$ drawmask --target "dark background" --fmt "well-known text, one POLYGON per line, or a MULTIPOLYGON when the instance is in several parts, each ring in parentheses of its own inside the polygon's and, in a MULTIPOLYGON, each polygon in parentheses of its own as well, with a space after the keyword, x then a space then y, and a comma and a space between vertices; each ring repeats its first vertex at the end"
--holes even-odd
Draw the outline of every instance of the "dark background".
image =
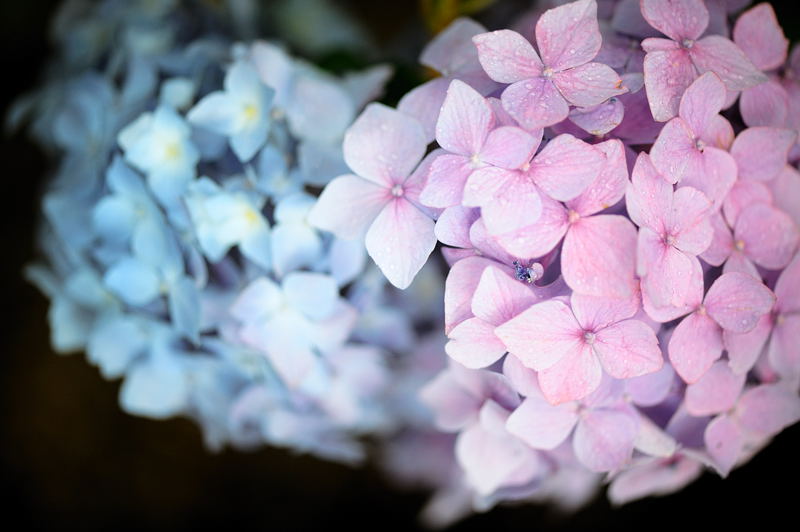
MULTIPOLYGON (((95 529, 198 529, 246 525, 255 529, 307 529, 339 526, 405 530, 417 528, 416 515, 427 497, 424 493, 398 490, 373 469, 357 470, 270 448, 251 453, 229 451, 211 455, 203 446, 198 428, 187 420, 152 421, 123 414, 117 404, 118 383, 105 381, 81 355, 59 356, 50 350, 46 300, 21 278, 22 266, 34 258, 33 240, 39 192, 47 164, 42 153, 21 135, 6 136, 0 144, 2 168, 2 293, 5 311, 0 322, 0 487, 4 521, 21 530, 66 528, 95 529)), ((499 508, 456 524, 453 530, 504 529, 591 529, 697 525, 723 529, 749 523, 770 528, 772 523, 795 522, 800 464, 800 426, 794 426, 778 436, 767 449, 724 481, 709 473, 677 495, 637 502, 615 510, 602 497, 579 513, 566 517, 533 505, 499 508)), ((45 31, 56 2, 41 0, 0 3, 0 73, 0 116, 4 116, 9 101, 35 85, 50 50, 45 31)), ((415 2, 347 2, 384 39, 403 24, 415 24, 424 35, 415 2)), ((800 36, 797 18, 793 17, 790 2, 774 3, 787 35, 794 41, 800 36)))

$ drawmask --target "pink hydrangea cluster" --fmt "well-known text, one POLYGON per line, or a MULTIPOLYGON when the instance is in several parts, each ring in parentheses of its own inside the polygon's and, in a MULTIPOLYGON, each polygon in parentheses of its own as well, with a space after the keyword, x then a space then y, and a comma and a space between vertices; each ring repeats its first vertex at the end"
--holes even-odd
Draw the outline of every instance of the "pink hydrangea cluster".
POLYGON ((473 20, 457 20, 422 53, 422 62, 443 74, 408 94, 396 109, 370 104, 344 137, 344 156, 353 173, 331 181, 309 216, 312 224, 346 238, 364 238, 369 254, 394 286, 406 288, 439 242, 450 269, 444 286, 447 368, 421 389, 439 430, 455 434, 452 446, 463 494, 479 509, 509 499, 555 497, 563 502, 590 493, 604 481, 610 482, 609 495, 615 503, 680 489, 708 466, 724 477, 800 416, 800 186, 798 132, 800 125, 800 47, 791 54, 771 5, 719 0, 576 0, 536 13, 535 24, 489 32, 473 20))

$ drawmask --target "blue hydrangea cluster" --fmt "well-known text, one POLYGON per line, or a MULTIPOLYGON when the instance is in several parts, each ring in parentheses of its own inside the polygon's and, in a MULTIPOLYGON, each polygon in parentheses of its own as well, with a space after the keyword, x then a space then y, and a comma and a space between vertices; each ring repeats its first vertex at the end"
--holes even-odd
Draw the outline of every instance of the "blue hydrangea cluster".
POLYGON ((53 346, 59 353, 84 352, 106 379, 121 379, 120 404, 129 413, 157 419, 185 415, 200 423, 209 448, 250 447, 267 443, 342 461, 357 461, 364 455, 362 436, 392 431, 400 417, 391 399, 401 394, 391 376, 399 354, 413 349, 417 341, 415 325, 441 313, 441 280, 433 270, 404 295, 387 290, 383 276, 367 261, 362 241, 342 240, 308 225, 307 214, 316 202, 315 194, 332 178, 348 171, 340 151, 344 132, 367 102, 378 95, 391 72, 384 65, 336 77, 288 54, 274 42, 235 43, 243 2, 193 3, 106 0, 101 2, 68 2, 56 18, 54 32, 60 54, 42 88, 18 102, 9 120, 27 124, 39 143, 55 154, 58 165, 44 192, 40 243, 43 259, 27 269, 27 275, 51 300, 49 315, 53 346))

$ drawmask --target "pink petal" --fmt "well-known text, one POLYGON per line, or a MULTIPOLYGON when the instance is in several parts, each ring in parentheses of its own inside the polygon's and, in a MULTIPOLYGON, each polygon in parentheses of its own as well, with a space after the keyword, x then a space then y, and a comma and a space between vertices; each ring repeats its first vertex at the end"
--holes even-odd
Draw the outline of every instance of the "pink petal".
POLYGON ((615 378, 624 379, 641 376, 658 371, 663 365, 662 355, 658 342, 652 329, 642 322, 637 320, 625 320, 596 332, 596 338, 593 346, 603 368, 608 374, 615 378))
MULTIPOLYGON (((735 135, 732 124, 727 119, 720 115, 713 115, 705 126, 705 130, 700 135, 700 139, 707 145, 725 150, 729 150, 734 140, 735 135)), ((729 107, 727 99, 726 101, 725 108, 729 107)), ((729 95, 731 91, 726 91, 729 95)))
POLYGON ((707 427, 704 434, 704 440, 708 453, 712 457, 721 476, 727 476, 738 460, 743 448, 743 439, 740 428, 726 415, 722 415, 715 418, 707 427))
POLYGON ((583 130, 595 136, 603 136, 618 126, 623 121, 625 108, 621 100, 617 98, 612 98, 598 105, 582 109, 573 109, 569 115, 569 120, 583 130))
POLYGON ((654 406, 662 402, 668 395, 672 388, 675 378, 675 373, 672 367, 668 364, 663 364, 662 368, 656 372, 641 376, 625 380, 625 391, 630 397, 634 404, 645 407, 650 406, 654 406))
POLYGON ((403 289, 409 286, 435 247, 434 222, 411 203, 402 198, 397 198, 388 204, 377 217, 366 234, 365 243, 367 251, 386 277, 394 286, 403 289))
POLYGON ((486 367, 492 364, 505 354, 506 350, 505 346, 494 333, 494 325, 478 318, 470 318, 455 326, 448 335, 449 341, 445 346, 445 351, 452 359, 470 369, 477 369, 486 367))
POLYGON ((373 103, 367 107, 346 132, 343 144, 344 157, 347 164, 356 174, 377 184, 389 187, 410 175, 425 153, 427 144, 422 126, 413 118, 381 104, 373 103))
POLYGON ((668 182, 673 184, 679 182, 689 175, 704 174, 702 155, 696 145, 693 132, 687 122, 681 118, 674 118, 664 126, 652 147, 650 151, 650 158, 654 167, 659 171, 668 182))
POLYGON ((436 139, 440 146, 450 152, 470 157, 479 153, 488 135, 494 124, 494 117, 491 108, 483 97, 476 91, 468 85, 459 80, 453 80, 448 88, 447 95, 442 106, 436 128, 436 139))
POLYGON ((516 356, 510 355, 505 358, 503 364, 503 374, 509 381, 513 389, 517 391, 520 395, 527 397, 534 396, 541 399, 542 396, 538 386, 537 373, 523 365, 516 356))
POLYGON ((567 212, 560 203, 545 196, 541 196, 542 214, 530 226, 524 227, 512 232, 495 236, 497 243, 507 252, 516 257, 529 257, 533 258, 540 257, 548 253, 561 241, 567 230, 568 225, 567 212))
POLYGON ((723 211, 725 218, 730 224, 735 226, 736 221, 741 211, 754 204, 759 203, 763 203, 771 205, 773 201, 772 194, 767 186, 761 182, 749 180, 738 179, 728 194, 723 203, 723 211))
POLYGON ((757 5, 739 16, 733 29, 733 40, 741 48, 756 67, 763 71, 776 69, 785 63, 788 53, 789 40, 785 37, 776 17, 774 10, 770 4, 765 2, 757 5))
POLYGON ((424 205, 435 208, 447 208, 461 203, 465 184, 468 178, 475 169, 470 160, 463 156, 444 153, 435 158, 432 163, 427 177, 427 181, 420 195, 420 202, 424 205))
POLYGON ((513 278, 496 267, 489 266, 483 272, 472 301, 472 311, 475 316, 495 326, 500 325, 511 319, 537 302, 539 298, 529 286, 513 278))
POLYGON ((592 350, 587 344, 577 343, 575 349, 565 353, 563 357, 550 367, 539 372, 539 384, 542 392, 547 401, 555 405, 584 398, 596 390, 600 384, 602 373, 600 364, 592 350))
POLYGON ((567 201, 575 198, 580 194, 598 177, 604 166, 606 159, 603 152, 569 134, 564 134, 554 137, 534 159, 529 172, 530 178, 551 198, 561 201, 567 201))
POLYGON ((503 342, 509 351, 519 358, 525 366, 538 371, 552 366, 568 355, 582 349, 583 332, 569 307, 561 300, 550 300, 535 305, 495 329, 495 333, 503 342))
POLYGON ((692 415, 700 417, 718 414, 727 411, 735 405, 744 385, 745 379, 745 374, 735 374, 725 361, 717 361, 712 366, 698 381, 688 386, 686 390, 685 404, 688 412, 692 415))
POLYGON ((658 172, 653 165, 650 158, 646 152, 641 152, 635 162, 631 178, 632 183, 628 186, 626 194, 626 204, 628 213, 632 220, 640 227, 649 227, 652 231, 660 233, 665 227, 665 223, 669 216, 673 193, 672 187, 658 172))
POLYGON ((691 187, 682 187, 674 192, 669 224, 672 234, 675 239, 674 246, 684 252, 695 255, 700 254, 708 248, 713 238, 713 229, 709 220, 712 204, 703 193, 691 187))
POLYGON ((468 208, 460 206, 454 206, 444 210, 436 222, 434 232, 438 240, 446 245, 462 248, 471 248, 472 244, 469 237, 469 231, 472 224, 478 218, 479 214, 477 209, 468 208))
POLYGON ((702 153, 702 165, 699 169, 695 167, 692 172, 687 172, 682 181, 682 185, 694 187, 704 193, 714 204, 714 209, 721 207, 722 203, 735 182, 737 170, 736 163, 728 152, 708 145, 702 153))
MULTIPOLYGON (((531 478, 541 469, 540 460, 535 451, 510 434, 499 434, 487 429, 480 424, 475 424, 458 436, 455 447, 455 454, 459 464, 466 474, 469 485, 481 496, 486 496, 502 487, 522 471, 530 474, 531 478)), ((514 484, 526 483, 518 481, 514 484)))
POLYGON ((451 78, 437 77, 413 89, 402 97, 397 106, 397 110, 414 118, 422 125, 426 143, 433 141, 435 137, 435 130, 440 110, 445 99, 451 78))
POLYGON ((733 238, 731 231, 721 213, 716 213, 710 216, 710 221, 713 231, 713 237, 710 245, 701 255, 704 261, 714 266, 720 266, 731 254, 733 250, 733 238))
POLYGON ((597 331, 618 322, 629 319, 635 315, 639 308, 638 295, 627 298, 614 298, 583 295, 573 291, 570 299, 570 303, 574 314, 581 328, 585 330, 597 331))
POLYGON ((775 295, 757 279, 747 274, 733 272, 723 274, 711 285, 704 301, 704 306, 710 317, 724 329, 740 333, 748 332, 755 327, 760 317, 771 310, 776 300, 775 295))
POLYGON ((392 198, 387 188, 377 186, 371 182, 352 175, 345 175, 335 179, 328 184, 309 213, 308 222, 315 227, 331 232, 346 240, 361 238, 373 221, 392 198))
POLYGON ((449 271, 445 281, 444 305, 445 323, 445 333, 447 334, 459 323, 472 316, 471 307, 472 298, 483 271, 486 267, 495 263, 487 258, 479 257, 467 257, 455 263, 449 271))
POLYGON ((729 90, 739 91, 755 86, 769 79, 754 66, 740 48, 727 38, 717 35, 710 35, 694 43, 693 47, 688 51, 694 65, 700 73, 711 71, 717 74, 729 90))
POLYGON ((619 297, 628 297, 632 291, 636 266, 636 230, 632 223, 624 217, 616 215, 599 215, 579 220, 571 224, 565 237, 562 252, 562 273, 567 284, 578 293, 596 296, 619 297))
POLYGON ((683 307, 692 297, 692 273, 696 266, 697 259, 667 244, 657 235, 645 227, 639 230, 638 249, 638 263, 637 268, 643 276, 642 289, 654 305, 659 307, 666 306, 683 307))
POLYGON ((641 7, 642 15, 649 24, 674 40, 679 41, 686 39, 695 40, 702 34, 708 25, 709 14, 702 0, 641 0, 641 7))
POLYGON ((544 64, 556 71, 560 71, 582 65, 593 59, 600 49, 602 40, 597 20, 597 5, 595 0, 579 0, 548 10, 542 14, 537 22, 535 31, 537 43, 541 52, 544 64))
POLYGON ((421 399, 432 411, 437 428, 446 432, 455 432, 460 430, 477 419, 478 411, 484 398, 475 395, 467 388, 462 386, 452 371, 445 370, 441 372, 432 380, 425 384, 418 394, 421 399))
POLYGON ((769 81, 743 91, 740 97, 740 109, 744 122, 749 126, 769 126, 780 127, 786 124, 788 113, 788 95, 780 83, 774 80, 769 81))
POLYGON ((484 32, 487 30, 480 24, 469 18, 459 18, 454 21, 437 35, 425 48, 420 56, 420 63, 447 75, 457 72, 466 64, 477 62, 477 52, 471 38, 484 32))
POLYGON ((608 489, 608 497, 613 504, 619 505, 650 496, 657 496, 669 494, 678 491, 699 477, 703 472, 703 465, 696 461, 682 456, 677 458, 677 462, 673 461, 658 460, 648 464, 627 469, 614 478, 608 489))
POLYGON ((479 254, 492 259, 511 268, 511 264, 520 257, 511 255, 501 248, 492 236, 488 232, 483 219, 480 218, 474 222, 470 228, 469 237, 472 244, 479 254))
POLYGON ((504 109, 523 127, 529 130, 538 129, 558 123, 567 118, 569 110, 568 104, 551 80, 545 78, 537 77, 516 82, 506 88, 501 95, 501 99, 504 109))
POLYGON ((680 306, 662 305, 655 305, 644 288, 644 281, 642 284, 642 307, 648 317, 659 323, 664 323, 675 319, 685 315, 693 311, 701 304, 703 296, 703 270, 698 259, 692 262, 692 270, 689 276, 686 304, 680 306))
POLYGON ((781 274, 776 283, 775 288, 775 294, 777 298, 776 310, 780 311, 783 314, 796 313, 800 313, 800 253, 794 257, 781 274))
POLYGON ((535 449, 550 450, 554 449, 567 439, 578 420, 578 415, 576 411, 576 404, 563 404, 555 406, 537 397, 529 397, 509 416, 506 427, 510 433, 516 436, 535 449))
POLYGON ((794 168, 787 165, 769 185, 772 190, 774 205, 786 213, 800 226, 800 173, 794 168))
POLYGON ((634 443, 635 449, 645 454, 662 457, 670 457, 674 455, 677 447, 677 442, 672 436, 668 434, 646 416, 639 414, 639 429, 634 443))
POLYGON ((636 416, 628 412, 608 409, 600 409, 586 412, 577 425, 573 443, 576 456, 581 463, 589 469, 596 472, 611 471, 622 467, 631 457, 636 436, 639 428, 636 416))
POLYGON ((646 91, 653 119, 659 122, 664 122, 674 117, 678 114, 680 98, 685 90, 695 78, 697 73, 686 50, 681 49, 648 52, 644 59, 643 67, 646 91))
POLYGON ((791 218, 782 211, 764 203, 759 203, 750 206, 742 211, 737 218, 734 232, 737 243, 741 241, 744 253, 761 266, 770 269, 781 269, 789 263, 794 255, 800 236, 797 226, 791 218))
POLYGON ((770 437, 778 433, 788 426, 800 421, 800 398, 788 387, 779 384, 775 384, 758 386, 747 391, 743 394, 737 407, 737 416, 743 428, 764 437, 770 437))
POLYGON ((770 364, 779 375, 787 379, 796 380, 800 375, 800 344, 796 341, 800 334, 800 315, 796 314, 781 315, 777 317, 768 349, 768 359, 770 364))
POLYGON ((706 72, 691 83, 681 98, 679 108, 679 114, 686 122, 697 137, 702 136, 713 117, 718 114, 724 105, 726 95, 725 86, 719 76, 712 72, 706 72))
POLYGON ((772 320, 769 314, 764 314, 758 321, 755 328, 746 333, 735 333, 727 330, 723 332, 723 339, 725 347, 728 353, 729 366, 734 373, 744 375, 753 367, 764 348, 772 330, 772 320))
POLYGON ((554 74, 553 82, 566 100, 572 104, 581 107, 587 107, 600 104, 612 97, 625 93, 626 89, 622 88, 622 80, 612 68, 602 63, 588 63, 583 65, 554 74))
POLYGON ((537 77, 541 74, 543 66, 541 61, 532 46, 522 35, 510 30, 501 30, 477 35, 472 39, 477 49, 480 62, 483 68, 490 78, 501 83, 512 83, 531 78, 537 77))
MULTIPOLYGON (((498 190, 492 198, 481 206, 481 214, 489 235, 497 236, 532 226, 540 218, 542 211, 542 201, 537 187, 522 174, 517 174, 517 179, 504 188, 498 190)), ((475 182, 489 175, 487 171, 482 170, 474 173, 468 182, 468 187, 472 187, 475 182)))
POLYGON ((699 312, 694 312, 682 320, 675 329, 669 342, 668 349, 670 362, 678 374, 686 383, 693 383, 698 381, 721 355, 723 349, 722 336, 722 330, 719 325, 706 314, 699 312))
POLYGON ((744 254, 736 249, 734 249, 730 256, 723 266, 723 273, 727 273, 736 272, 748 275, 760 280, 760 274, 754 263, 744 254))
POLYGON ((761 181, 769 181, 775 178, 786 167, 789 151, 797 140, 797 133, 792 130, 767 127, 751 127, 741 132, 734 141, 730 151, 737 164, 740 178, 761 181))
POLYGON ((628 180, 628 173, 624 145, 617 139, 612 139, 595 145, 606 157, 606 162, 603 169, 594 181, 576 198, 568 202, 568 207, 583 216, 589 216, 614 205, 624 196, 628 180))
POLYGON ((519 187, 525 187, 529 181, 521 172, 495 167, 483 167, 474 170, 467 181, 464 189, 462 202, 464 206, 473 207, 483 206, 491 202, 498 196, 502 195, 509 189, 515 189, 519 187))
POLYGON ((491 165, 511 169, 517 169, 528 163, 539 145, 541 138, 541 131, 536 136, 516 127, 504 126, 491 131, 480 153, 480 160, 491 165))

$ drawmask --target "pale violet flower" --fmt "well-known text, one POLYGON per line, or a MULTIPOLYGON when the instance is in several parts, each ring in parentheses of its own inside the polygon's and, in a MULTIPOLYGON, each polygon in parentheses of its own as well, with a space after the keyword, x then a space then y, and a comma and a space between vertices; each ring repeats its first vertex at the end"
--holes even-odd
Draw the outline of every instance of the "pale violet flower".
POLYGON ((265 269, 271 268, 270 250, 270 225, 261 212, 261 206, 258 201, 241 191, 226 191, 208 178, 202 177, 187 192, 185 199, 200 247, 206 256, 213 262, 219 262, 232 246, 238 246, 241 253, 265 269))
POLYGON ((225 77, 224 90, 211 93, 201 100, 187 115, 189 121, 195 125, 228 137, 231 148, 241 161, 249 161, 265 143, 270 128, 271 120, 270 111, 275 91, 261 83, 254 67, 242 61, 233 64, 225 77))
POLYGON ((147 176, 148 184, 159 201, 168 208, 175 208, 187 184, 195 178, 199 154, 191 139, 191 128, 175 110, 167 106, 160 106, 153 112, 143 114, 119 133, 118 141, 127 162, 147 176))

